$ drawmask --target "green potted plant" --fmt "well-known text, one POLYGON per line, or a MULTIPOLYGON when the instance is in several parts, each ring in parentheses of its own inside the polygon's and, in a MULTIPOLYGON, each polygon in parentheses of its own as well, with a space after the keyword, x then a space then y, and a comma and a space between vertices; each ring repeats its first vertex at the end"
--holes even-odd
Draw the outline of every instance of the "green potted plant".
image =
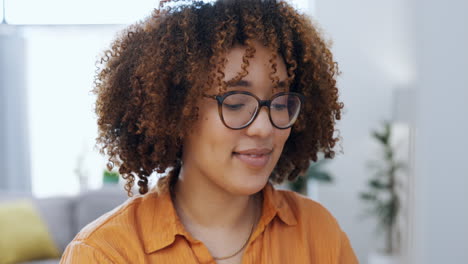
POLYGON ((403 162, 397 161, 395 156, 396 150, 391 141, 392 133, 392 124, 388 121, 384 121, 382 131, 374 130, 371 134, 380 147, 381 153, 380 159, 371 161, 368 165, 372 172, 372 176, 369 180, 367 186, 367 190, 360 193, 360 198, 369 205, 368 210, 365 215, 375 217, 377 220, 379 234, 384 234, 384 247, 382 251, 372 254, 369 258, 369 264, 389 263, 387 264, 399 263, 397 255, 398 255, 400 239, 396 224, 396 220, 400 210, 400 198, 397 190, 398 184, 397 173, 407 167, 403 162))
POLYGON ((308 169, 304 175, 302 175, 295 180, 288 183, 290 190, 306 195, 308 194, 307 184, 309 180, 325 183, 329 183, 333 182, 332 176, 329 172, 325 171, 323 167, 328 161, 324 159, 320 159, 316 162, 311 161, 308 169))
POLYGON ((103 173, 103 184, 106 185, 114 185, 118 184, 120 176, 120 175, 118 172, 114 171, 110 171, 107 169, 105 169, 103 173))

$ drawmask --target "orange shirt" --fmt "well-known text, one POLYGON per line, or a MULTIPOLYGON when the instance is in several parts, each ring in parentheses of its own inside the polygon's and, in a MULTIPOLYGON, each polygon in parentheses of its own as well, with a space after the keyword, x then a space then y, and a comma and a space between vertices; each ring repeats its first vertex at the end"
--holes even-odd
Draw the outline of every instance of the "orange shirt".
MULTIPOLYGON (((145 195, 140 195, 128 200, 123 205, 104 215, 85 227, 81 231, 67 247, 60 263, 149 263, 194 264, 199 263, 206 264, 215 262, 205 245, 194 238, 185 230, 176 213, 169 192, 158 193, 153 191, 145 195)), ((248 243, 241 263, 270 264, 301 263, 332 264, 354 264, 358 262, 346 235, 342 230, 333 216, 320 204, 293 192, 274 189, 270 183, 263 190, 263 204, 262 215, 248 243)))

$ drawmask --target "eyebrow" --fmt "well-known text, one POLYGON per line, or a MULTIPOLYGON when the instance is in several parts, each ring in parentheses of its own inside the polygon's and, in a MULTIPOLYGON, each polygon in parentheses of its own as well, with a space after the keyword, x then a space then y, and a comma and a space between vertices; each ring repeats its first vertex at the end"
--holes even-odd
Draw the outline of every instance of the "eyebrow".
MULTIPOLYGON (((227 87, 252 87, 252 83, 250 81, 244 80, 239 80, 235 82, 228 81, 230 82, 227 83, 227 87)), ((286 88, 286 81, 284 80, 278 82, 278 87, 281 88, 286 88)))

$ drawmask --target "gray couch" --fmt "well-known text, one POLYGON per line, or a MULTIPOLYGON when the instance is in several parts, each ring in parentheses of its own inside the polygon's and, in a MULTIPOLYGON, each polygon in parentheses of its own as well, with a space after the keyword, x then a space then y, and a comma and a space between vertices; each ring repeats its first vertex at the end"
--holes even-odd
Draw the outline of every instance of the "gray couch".
MULTIPOLYGON (((30 198, 42 217, 46 223, 57 246, 62 253, 68 244, 83 227, 105 213, 111 210, 125 201, 128 197, 122 187, 107 186, 99 190, 86 192, 74 197, 58 197, 38 199, 33 198, 29 195, 25 195, 17 193, 6 193, 0 192, 0 202, 11 201, 26 198, 30 198)), ((26 264, 48 264, 59 263, 59 259, 52 259, 50 260, 44 260, 29 262, 26 264)))

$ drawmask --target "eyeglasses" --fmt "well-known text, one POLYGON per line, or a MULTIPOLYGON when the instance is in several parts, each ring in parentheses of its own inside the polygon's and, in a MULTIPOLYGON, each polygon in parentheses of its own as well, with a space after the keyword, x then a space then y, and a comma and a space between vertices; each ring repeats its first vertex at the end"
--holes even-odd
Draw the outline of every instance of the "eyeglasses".
POLYGON ((250 92, 244 91, 230 91, 221 95, 203 95, 206 97, 217 100, 218 104, 218 111, 223 124, 228 128, 236 130, 242 129, 250 125, 257 117, 261 107, 266 106, 268 110, 269 118, 273 126, 279 129, 286 129, 292 126, 297 119, 305 97, 301 94, 292 92, 283 92, 273 95, 270 100, 262 100, 250 92))

